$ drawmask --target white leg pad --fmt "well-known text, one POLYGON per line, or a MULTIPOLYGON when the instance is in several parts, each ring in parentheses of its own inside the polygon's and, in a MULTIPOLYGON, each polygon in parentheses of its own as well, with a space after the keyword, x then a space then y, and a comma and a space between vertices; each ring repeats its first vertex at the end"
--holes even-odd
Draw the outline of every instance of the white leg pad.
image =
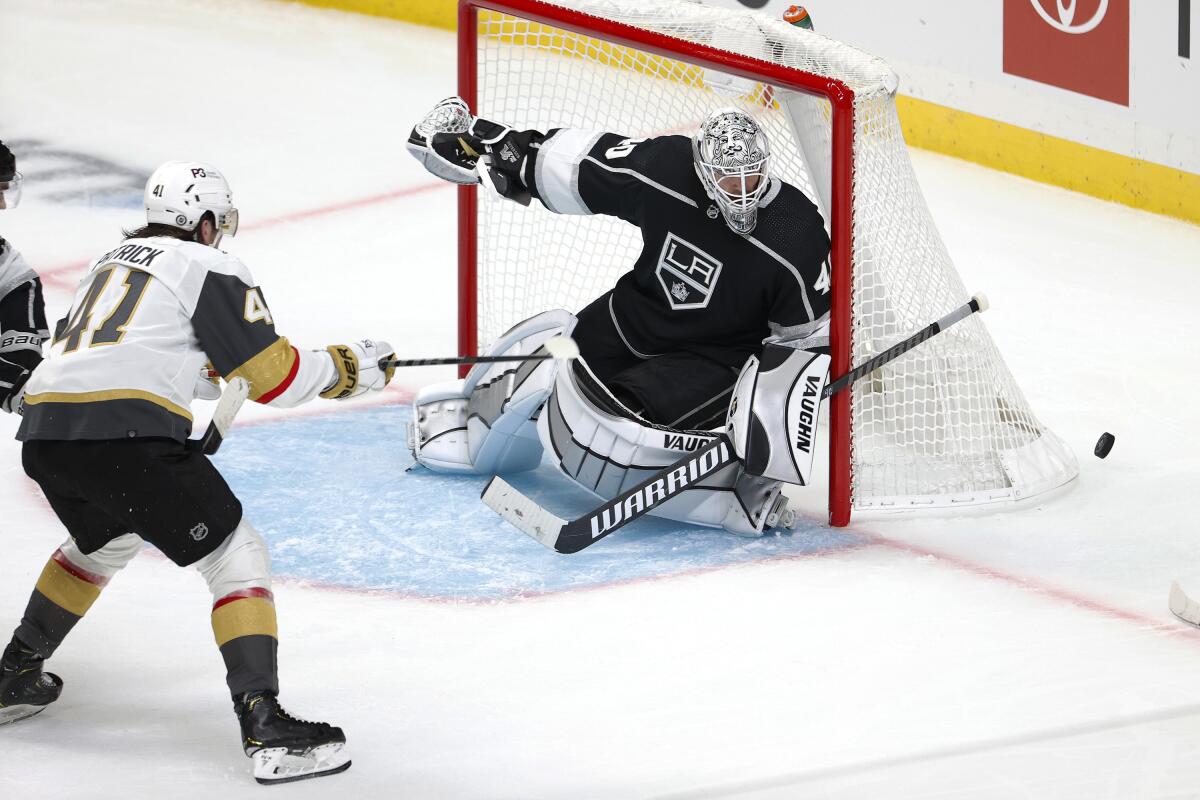
MULTIPOLYGON (((417 462, 436 471, 482 474, 512 473, 535 468, 541 461, 542 448, 533 420, 552 389, 560 365, 555 359, 514 363, 476 364, 463 380, 437 384, 421 389, 414 401, 413 421, 409 430, 409 445, 417 462)), ((503 335, 489 350, 488 355, 525 355, 537 352, 550 337, 571 334, 576 323, 574 315, 557 309, 527 319, 503 335)))
MULTIPOLYGON (((711 434, 678 431, 643 421, 624 408, 580 362, 559 371, 553 392, 538 420, 538 433, 547 451, 555 454, 563 473, 602 499, 610 499, 711 441, 711 434)), ((779 481, 744 474, 741 464, 732 464, 648 513, 652 515, 704 526, 719 527, 742 536, 758 536, 768 528, 791 523, 779 481)))

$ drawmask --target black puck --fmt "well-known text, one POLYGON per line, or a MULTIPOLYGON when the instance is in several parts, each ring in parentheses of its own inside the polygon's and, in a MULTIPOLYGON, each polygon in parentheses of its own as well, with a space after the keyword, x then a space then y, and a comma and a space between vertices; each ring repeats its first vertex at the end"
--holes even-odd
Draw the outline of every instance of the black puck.
POLYGON ((1115 441, 1114 435, 1108 432, 1104 432, 1099 438, 1095 446, 1094 453, 1097 457, 1103 459, 1108 455, 1112 448, 1115 441))

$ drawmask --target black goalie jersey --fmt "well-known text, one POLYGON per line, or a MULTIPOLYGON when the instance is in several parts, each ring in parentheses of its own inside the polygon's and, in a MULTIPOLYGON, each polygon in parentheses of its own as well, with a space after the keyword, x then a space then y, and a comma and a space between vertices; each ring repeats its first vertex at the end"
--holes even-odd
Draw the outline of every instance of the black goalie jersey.
POLYGON ((757 228, 747 236, 732 232, 708 196, 695 170, 690 139, 682 135, 640 139, 576 129, 556 129, 531 150, 524 166, 523 182, 549 211, 565 214, 604 214, 618 217, 640 228, 644 246, 632 270, 621 277, 609 297, 612 319, 629 349, 642 358, 673 352, 691 352, 740 371, 748 356, 760 353, 765 337, 810 338, 810 346, 827 345, 830 281, 827 261, 830 245, 819 210, 799 189, 774 177, 759 205, 757 228))

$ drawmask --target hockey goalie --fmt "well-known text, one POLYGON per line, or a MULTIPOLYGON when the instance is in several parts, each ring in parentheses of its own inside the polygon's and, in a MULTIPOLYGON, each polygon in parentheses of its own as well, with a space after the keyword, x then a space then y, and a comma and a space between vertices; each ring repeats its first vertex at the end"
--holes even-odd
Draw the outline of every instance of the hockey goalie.
POLYGON ((610 499, 726 431, 740 459, 656 507, 651 514, 753 536, 792 520, 780 484, 809 482, 818 401, 828 375, 829 241, 819 209, 798 189, 771 174, 770 143, 752 115, 727 107, 707 113, 695 134, 636 138, 620 133, 569 128, 521 131, 476 117, 456 96, 440 103, 412 130, 407 148, 433 175, 462 185, 482 184, 507 200, 527 205, 535 200, 553 214, 608 214, 639 228, 643 246, 639 256, 613 287, 577 313, 555 309, 518 323, 489 347, 489 355, 537 354, 551 336, 570 335, 578 342, 580 358, 572 362, 540 360, 513 365, 477 364, 464 379, 427 387, 417 394, 409 443, 417 462, 436 471, 502 474, 533 469, 547 452, 567 476, 602 499, 610 499))

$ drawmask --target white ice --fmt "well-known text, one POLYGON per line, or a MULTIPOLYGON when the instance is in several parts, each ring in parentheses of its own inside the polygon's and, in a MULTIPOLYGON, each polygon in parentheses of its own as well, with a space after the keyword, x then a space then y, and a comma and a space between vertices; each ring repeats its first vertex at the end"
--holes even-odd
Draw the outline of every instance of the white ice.
MULTIPOLYGON (((969 288, 989 294, 988 325, 1038 415, 1075 447, 1083 473, 1073 488, 1018 511, 973 516, 858 521, 859 547, 574 592, 498 602, 442 602, 278 581, 283 703, 301 716, 334 721, 346 729, 355 764, 346 774, 278 790, 259 789, 243 756, 208 621, 209 597, 201 579, 149 551, 117 578, 50 663, 67 684, 61 701, 35 719, 0 729, 0 797, 248 797, 275 790, 299 797, 513 798, 741 797, 902 798, 1160 798, 1200 796, 1200 632, 1174 622, 1165 605, 1172 578, 1200 593, 1200 560, 1194 504, 1199 380, 1194 342, 1200 279, 1200 228, 917 151, 913 155, 924 192, 969 288), (1105 429, 1118 437, 1107 461, 1092 457, 1091 446, 1105 429)), ((413 357, 454 351, 454 197, 402 151, 405 133, 422 111, 454 90, 453 35, 409 25, 265 0, 1 0, 0 139, 41 140, 146 173, 160 160, 184 157, 214 160, 231 175, 246 229, 230 244, 264 286, 280 330, 312 346, 362 336, 386 338, 413 357)), ((70 190, 79 177, 50 180, 53 157, 30 163, 27 202, 0 217, 0 232, 46 273, 51 320, 64 312, 80 262, 108 249, 137 218, 136 208, 52 202, 49 190, 70 190)), ((64 532, 21 469, 13 418, 0 419, 0 639, 16 624, 38 573, 64 532)), ((384 403, 446 372, 409 371, 384 403)), ((801 500, 818 517, 824 500, 812 491, 801 500)), ((343 413, 324 404, 294 413, 343 413)), ((280 413, 250 408, 248 421, 280 413)))

